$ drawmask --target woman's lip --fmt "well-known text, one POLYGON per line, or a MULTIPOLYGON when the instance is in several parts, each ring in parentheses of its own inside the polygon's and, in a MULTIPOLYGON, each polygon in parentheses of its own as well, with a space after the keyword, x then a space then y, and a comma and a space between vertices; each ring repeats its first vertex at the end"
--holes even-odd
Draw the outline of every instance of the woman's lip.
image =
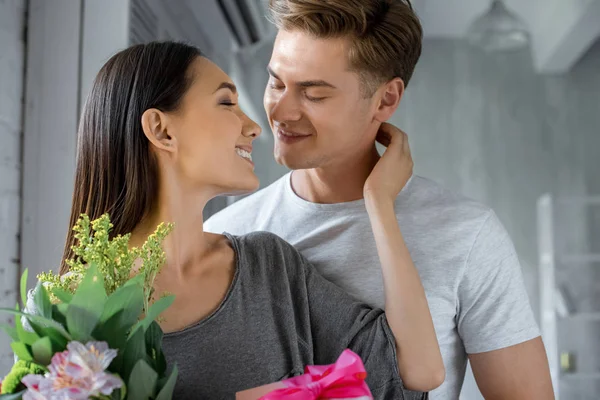
POLYGON ((252 146, 240 145, 239 145, 235 147, 243 150, 249 153, 252 153, 252 146))
POLYGON ((253 168, 255 165, 253 161, 245 157, 243 157, 239 155, 238 155, 240 158, 246 161, 252 165, 253 168))
POLYGON ((255 166, 254 162, 246 158, 242 157, 242 158, 252 165, 253 167, 255 166))

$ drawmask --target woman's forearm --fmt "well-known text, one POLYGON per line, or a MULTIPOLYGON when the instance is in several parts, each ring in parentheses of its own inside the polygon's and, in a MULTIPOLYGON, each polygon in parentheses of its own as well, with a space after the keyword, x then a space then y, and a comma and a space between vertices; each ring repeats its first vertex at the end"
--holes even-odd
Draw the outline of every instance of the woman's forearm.
POLYGON ((366 197, 366 204, 382 269, 385 293, 385 310, 387 319, 396 341, 398 364, 404 384, 410 390, 429 391, 444 383, 445 371, 430 312, 421 281, 405 243, 394 210, 394 203, 366 197))

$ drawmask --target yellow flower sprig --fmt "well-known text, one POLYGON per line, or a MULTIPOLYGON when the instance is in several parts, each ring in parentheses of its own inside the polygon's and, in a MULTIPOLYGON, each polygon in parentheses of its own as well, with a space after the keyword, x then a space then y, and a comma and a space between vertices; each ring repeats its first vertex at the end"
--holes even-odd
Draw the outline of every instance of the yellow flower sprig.
MULTIPOLYGON (((172 224, 161 223, 140 248, 128 248, 130 234, 118 235, 111 239, 110 232, 113 226, 107 213, 93 221, 83 213, 73 228, 77 244, 71 248, 76 256, 66 262, 69 267, 69 273, 62 276, 49 272, 38 274, 37 279, 49 288, 58 288, 74 294, 83 276, 87 265, 95 263, 104 278, 105 289, 108 296, 122 286, 134 275, 139 274, 143 276, 144 295, 144 314, 148 311, 154 292, 153 283, 165 261, 166 257, 161 245, 163 241, 173 228, 172 224), (141 266, 137 272, 134 268, 137 260, 141 260, 141 266)), ((51 295, 52 302, 59 300, 51 295)))

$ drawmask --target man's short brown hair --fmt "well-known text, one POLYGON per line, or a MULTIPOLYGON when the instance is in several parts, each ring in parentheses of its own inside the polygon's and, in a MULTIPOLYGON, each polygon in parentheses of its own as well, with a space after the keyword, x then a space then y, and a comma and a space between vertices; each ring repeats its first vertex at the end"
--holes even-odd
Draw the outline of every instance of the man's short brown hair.
POLYGON ((318 38, 335 38, 346 37, 350 40, 349 59, 350 70, 358 72, 364 85, 364 94, 368 97, 372 96, 376 88, 381 84, 397 77, 403 80, 405 86, 408 84, 421 53, 422 39, 422 28, 409 0, 269 0, 269 19, 280 29, 288 31, 299 30, 318 38))

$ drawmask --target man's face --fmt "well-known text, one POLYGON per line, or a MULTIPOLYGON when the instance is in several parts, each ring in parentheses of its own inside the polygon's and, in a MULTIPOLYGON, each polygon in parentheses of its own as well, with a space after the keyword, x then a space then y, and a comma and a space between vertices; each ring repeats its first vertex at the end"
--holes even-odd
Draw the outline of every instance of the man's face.
POLYGON ((268 68, 270 77, 264 96, 264 105, 270 125, 275 137, 274 155, 277 162, 291 169, 302 169, 317 168, 343 164, 372 149, 377 128, 373 116, 377 105, 373 98, 364 99, 359 75, 348 68, 348 47, 347 38, 317 39, 299 31, 288 31, 280 30, 275 41, 273 53, 268 68))

